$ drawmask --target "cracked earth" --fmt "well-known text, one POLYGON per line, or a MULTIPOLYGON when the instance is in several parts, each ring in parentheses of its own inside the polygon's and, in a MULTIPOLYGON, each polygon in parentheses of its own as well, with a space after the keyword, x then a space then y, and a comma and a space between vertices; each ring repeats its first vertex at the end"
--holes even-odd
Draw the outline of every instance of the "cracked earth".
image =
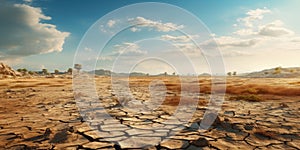
MULTIPOLYGON (((68 78, 40 78, 27 79, 21 78, 0 80, 0 149, 154 149, 187 149, 191 150, 206 149, 300 149, 300 95, 296 93, 289 93, 289 91, 299 91, 300 84, 299 79, 262 79, 228 78, 227 83, 227 94, 216 119, 207 131, 199 128, 203 122, 203 116, 208 106, 209 92, 205 91, 210 83, 208 78, 199 79, 201 87, 204 91, 198 94, 195 109, 189 109, 191 103, 195 104, 189 99, 182 99, 183 103, 179 103, 181 96, 185 93, 180 93, 180 82, 174 77, 134 77, 130 79, 130 97, 122 86, 112 87, 110 77, 96 77, 96 84, 97 97, 90 97, 87 90, 73 92, 72 79, 68 78), (149 92, 153 80, 161 80, 167 86, 157 86, 149 92), (254 93, 260 98, 252 97, 245 99, 240 95, 254 93), (274 87, 275 91, 261 89, 274 87), (249 86, 248 93, 240 89, 244 89, 249 86), (289 87, 282 91, 279 87, 289 87), (180 105, 185 109, 176 109, 180 105), (132 101, 133 96, 136 100, 132 101), (265 92, 257 92, 259 90, 265 92), (165 90, 168 92, 160 92, 165 90)), ((116 82, 117 85, 123 83, 122 78, 116 82)), ((161 85, 158 81, 155 85, 161 85)), ((86 86, 84 83, 79 86, 86 86)))

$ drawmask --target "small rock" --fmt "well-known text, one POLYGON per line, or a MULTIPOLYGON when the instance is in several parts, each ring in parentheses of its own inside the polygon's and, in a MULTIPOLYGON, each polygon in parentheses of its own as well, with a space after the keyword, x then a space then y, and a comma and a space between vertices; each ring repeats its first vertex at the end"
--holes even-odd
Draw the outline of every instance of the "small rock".
POLYGON ((90 142, 81 146, 84 148, 89 149, 98 149, 106 147, 113 147, 113 144, 112 143, 104 142, 90 142))
POLYGON ((281 108, 288 108, 289 106, 285 103, 281 103, 279 104, 281 108))
POLYGON ((253 130, 254 126, 253 124, 246 124, 244 127, 245 130, 253 130))
POLYGON ((200 138, 197 140, 192 142, 193 145, 200 147, 204 147, 209 145, 209 141, 204 138, 200 138))
POLYGON ((176 140, 171 139, 163 141, 160 145, 163 147, 170 149, 183 149, 187 147, 189 145, 187 141, 181 140, 176 140))
POLYGON ((233 111, 226 111, 225 110, 224 115, 233 117, 234 115, 235 117, 235 112, 233 111))

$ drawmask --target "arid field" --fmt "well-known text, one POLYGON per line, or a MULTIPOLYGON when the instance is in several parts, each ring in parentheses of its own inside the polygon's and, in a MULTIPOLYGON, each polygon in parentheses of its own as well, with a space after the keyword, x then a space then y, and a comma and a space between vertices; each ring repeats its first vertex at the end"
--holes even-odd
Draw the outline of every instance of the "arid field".
MULTIPOLYGON (((211 90, 211 79, 207 77, 199 77, 198 81, 193 80, 182 83, 178 77, 130 77, 129 84, 131 93, 137 103, 132 103, 129 97, 118 95, 116 90, 123 91, 112 87, 111 77, 96 77, 96 90, 99 97, 91 101, 86 91, 73 92, 71 76, 48 78, 42 77, 28 78, 0 79, 0 149, 142 149, 188 149, 192 150, 207 149, 300 149, 300 78, 253 78, 231 77, 227 78, 225 99, 216 119, 208 130, 199 130, 200 123, 203 119, 204 114, 208 107, 211 90), (186 116, 174 117, 178 105, 188 108, 191 103, 198 105, 194 111, 187 109, 183 113, 191 118, 187 124, 181 124, 180 120, 186 116), (196 104, 194 99, 181 98, 185 89, 181 84, 187 85, 185 87, 200 85, 199 89, 188 89, 198 93, 196 104), (154 81, 160 81, 161 85, 167 92, 162 92, 158 89, 152 93, 149 89, 154 81), (157 102, 153 99, 161 97, 155 93, 165 94, 165 98, 157 102), (153 110, 143 111, 145 105, 153 110), (102 114, 103 113, 109 114, 110 118, 102 114)), ((116 83, 121 83, 123 78, 120 78, 116 83)))

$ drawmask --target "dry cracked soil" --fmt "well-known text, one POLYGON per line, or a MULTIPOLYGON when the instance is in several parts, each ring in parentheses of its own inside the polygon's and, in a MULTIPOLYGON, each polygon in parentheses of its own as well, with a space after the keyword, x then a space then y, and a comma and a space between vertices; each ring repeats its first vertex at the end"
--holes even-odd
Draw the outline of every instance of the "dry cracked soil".
POLYGON ((199 78, 200 92, 196 95, 197 103, 193 103, 194 98, 188 97, 180 99, 184 94, 181 84, 195 83, 194 79, 181 83, 177 77, 130 77, 128 92, 122 79, 115 80, 112 88, 111 77, 95 77, 96 85, 94 89, 97 94, 97 97, 89 96, 90 89, 84 87, 89 85, 82 81, 77 86, 80 90, 73 90, 71 78, 53 78, 36 77, 28 79, 22 78, 0 80, 0 149, 150 149, 186 149, 190 150, 211 149, 300 149, 300 78, 285 78, 268 79, 232 77, 227 79, 225 99, 223 103, 217 101, 211 104, 220 107, 217 117, 210 113, 205 121, 203 115, 208 110, 210 95, 210 78, 205 77, 199 78), (200 127, 207 121, 214 120, 212 125, 206 130, 200 127))

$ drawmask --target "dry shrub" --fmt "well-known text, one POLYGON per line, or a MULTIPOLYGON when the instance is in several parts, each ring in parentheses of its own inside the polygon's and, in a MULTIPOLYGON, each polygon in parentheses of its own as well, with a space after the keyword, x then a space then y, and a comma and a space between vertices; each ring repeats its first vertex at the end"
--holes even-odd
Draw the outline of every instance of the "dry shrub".
MULTIPOLYGON (((266 95, 287 96, 300 96, 300 88, 296 87, 273 86, 266 85, 246 84, 248 85, 236 85, 238 86, 232 85, 227 85, 226 89, 226 93, 228 94, 241 95, 251 95, 255 94, 266 95)), ((209 94, 212 92, 212 88, 210 84, 200 84, 200 87, 195 85, 187 85, 181 86, 181 84, 172 83, 169 83, 165 84, 167 89, 176 93, 180 93, 181 91, 185 91, 194 92, 200 89, 200 93, 209 94)), ((213 89, 213 92, 217 93, 221 93, 225 90, 221 87, 217 87, 213 89)))
MULTIPOLYGON (((188 98, 184 97, 176 96, 166 96, 165 101, 164 99, 163 105, 174 106, 178 106, 181 100, 181 105, 186 105, 193 104, 195 103, 195 99, 188 98)), ((207 105, 208 102, 206 100, 200 99, 198 101, 198 105, 204 106, 207 105)))
POLYGON ((262 98, 257 95, 247 94, 249 95, 242 95, 230 97, 230 100, 242 100, 250 102, 258 102, 264 100, 262 98))
POLYGON ((261 85, 257 85, 249 84, 251 85, 237 86, 227 86, 226 91, 227 94, 265 94, 283 96, 300 96, 300 88, 285 87, 273 86, 261 85))
POLYGON ((282 87, 277 87, 265 86, 263 87, 258 87, 257 90, 258 90, 258 94, 270 94, 274 95, 287 96, 300 96, 300 88, 296 88, 282 87))
POLYGON ((291 85, 300 85, 300 82, 290 82, 292 83, 288 83, 291 85))

